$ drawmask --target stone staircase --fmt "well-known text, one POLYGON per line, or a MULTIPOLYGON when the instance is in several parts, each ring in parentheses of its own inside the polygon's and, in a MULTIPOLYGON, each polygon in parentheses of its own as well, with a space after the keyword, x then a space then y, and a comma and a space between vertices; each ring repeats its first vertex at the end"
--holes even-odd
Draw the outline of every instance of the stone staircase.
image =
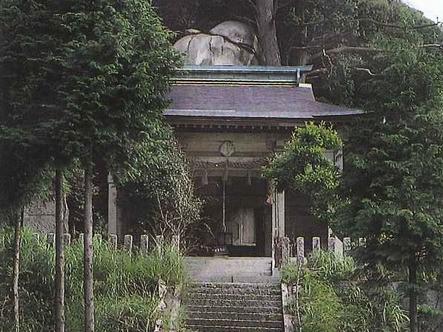
POLYGON ((211 282, 244 282, 248 283, 263 282, 267 283, 280 281, 279 275, 272 273, 272 259, 269 257, 186 257, 185 261, 188 273, 194 281, 211 282))
POLYGON ((198 282, 192 284, 188 293, 184 300, 184 304, 188 314, 187 325, 188 330, 199 332, 209 332, 240 331, 247 332, 251 331, 284 332, 281 288, 279 283, 232 283, 210 282, 198 282))

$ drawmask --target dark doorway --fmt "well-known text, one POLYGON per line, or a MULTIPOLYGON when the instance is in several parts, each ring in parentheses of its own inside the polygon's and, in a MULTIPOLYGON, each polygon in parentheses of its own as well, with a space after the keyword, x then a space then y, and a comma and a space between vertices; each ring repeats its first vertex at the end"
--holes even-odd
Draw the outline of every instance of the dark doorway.
POLYGON ((208 177, 208 183, 204 185, 200 185, 199 193, 205 204, 204 213, 203 217, 211 231, 212 235, 206 237, 204 246, 217 248, 215 247, 225 246, 227 250, 226 254, 235 257, 248 257, 265 256, 266 236, 266 232, 270 228, 266 226, 267 219, 266 216, 268 189, 266 181, 261 178, 231 177, 223 185, 223 179, 220 177, 208 177))

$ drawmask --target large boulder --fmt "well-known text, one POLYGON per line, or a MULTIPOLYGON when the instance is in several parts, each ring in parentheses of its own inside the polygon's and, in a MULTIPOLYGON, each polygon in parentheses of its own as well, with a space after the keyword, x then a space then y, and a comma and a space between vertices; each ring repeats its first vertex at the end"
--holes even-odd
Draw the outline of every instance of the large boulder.
POLYGON ((188 30, 188 34, 176 42, 174 47, 184 55, 185 64, 202 65, 253 65, 258 64, 257 49, 258 51, 258 40, 256 35, 252 28, 246 24, 235 21, 226 21, 216 26, 207 33, 203 33, 197 30, 188 30))

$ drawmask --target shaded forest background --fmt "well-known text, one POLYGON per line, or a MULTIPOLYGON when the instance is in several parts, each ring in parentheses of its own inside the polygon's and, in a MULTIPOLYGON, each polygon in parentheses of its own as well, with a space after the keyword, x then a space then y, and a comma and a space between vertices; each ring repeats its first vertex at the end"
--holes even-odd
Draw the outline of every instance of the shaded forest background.
POLYGON ((265 53, 271 49, 272 59, 261 58, 262 65, 297 65, 314 64, 314 69, 306 79, 313 84, 317 97, 331 102, 350 106, 361 105, 360 95, 364 94, 362 82, 382 75, 384 60, 394 48, 405 44, 419 48, 442 49, 443 35, 440 22, 434 22, 423 16, 423 14, 397 0, 333 0, 329 1, 311 0, 204 0, 153 0, 166 26, 174 32, 177 40, 186 34, 188 29, 197 29, 205 33, 223 21, 234 20, 249 24, 256 30, 261 46, 261 54, 265 53), (270 11, 270 16, 266 18, 266 10, 270 11))

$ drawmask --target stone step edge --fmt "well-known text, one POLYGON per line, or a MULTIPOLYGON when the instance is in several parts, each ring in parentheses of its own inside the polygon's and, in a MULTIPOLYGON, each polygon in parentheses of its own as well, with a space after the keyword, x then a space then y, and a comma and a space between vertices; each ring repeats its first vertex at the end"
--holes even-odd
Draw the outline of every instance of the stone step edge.
POLYGON ((236 331, 241 330, 252 331, 250 330, 259 331, 276 331, 282 332, 284 328, 283 325, 281 328, 271 327, 244 327, 234 326, 236 327, 230 326, 217 326, 197 325, 187 325, 185 326, 189 329, 204 329, 204 331, 210 331, 216 329, 227 330, 231 330, 236 331))
MULTIPOLYGON (((263 301, 270 302, 282 303, 281 299, 275 300, 266 300, 248 299, 238 299, 240 300, 232 299, 214 299, 208 298, 206 299, 193 299, 193 301, 197 301, 196 300, 200 301, 211 302, 215 302, 220 301, 229 303, 232 302, 246 302, 246 303, 254 301, 259 301, 259 302, 263 301)), ((186 299, 185 301, 182 302, 186 305, 187 303, 186 299)))
POLYGON ((188 288, 194 290, 201 290, 199 289, 206 290, 269 290, 276 291, 281 289, 281 285, 261 286, 256 286, 246 285, 242 286, 231 284, 227 284, 223 285, 195 285, 188 288))
POLYGON ((207 286, 199 287, 189 287, 188 290, 192 292, 193 291, 245 291, 252 292, 256 291, 257 292, 264 291, 277 292, 281 292, 281 287, 280 285, 277 287, 255 287, 255 288, 247 286, 243 287, 232 287, 227 286, 221 287, 211 287, 207 286))
POLYGON ((247 295, 281 295, 281 289, 253 289, 249 290, 242 288, 219 288, 215 289, 205 288, 195 288, 193 289, 187 290, 186 294, 216 294, 247 295))
MULTIPOLYGON (((251 316, 257 318, 265 318, 274 317, 272 318, 278 317, 280 317, 276 319, 279 321, 283 319, 283 313, 281 312, 233 312, 225 313, 227 312, 222 312, 204 311, 206 312, 198 311, 187 311, 188 318, 192 317, 194 313, 196 318, 201 318, 201 315, 204 314, 204 316, 209 316, 214 315, 214 317, 218 317, 216 316, 222 314, 227 317, 231 316, 246 316, 250 317, 251 316)), ((206 319, 210 319, 212 318, 208 318, 206 319)))
POLYGON ((190 293, 192 294, 187 294, 182 298, 185 299, 193 300, 198 299, 202 299, 206 298, 211 297, 215 299, 229 298, 233 299, 234 298, 247 298, 251 299, 253 298, 263 300, 282 299, 281 294, 232 294, 204 293, 190 293))
MULTIPOLYGON (((239 312, 235 310, 245 310, 244 306, 221 306, 201 305, 194 305, 190 306, 186 306, 186 310, 188 311, 205 313, 207 311, 203 311, 207 308, 214 309, 212 310, 220 309, 224 309, 228 308, 233 310, 228 311, 224 311, 222 312, 227 314, 232 313, 237 313, 239 312), (189 310, 191 309, 201 309, 199 310, 189 310)), ((269 310, 269 312, 282 312, 282 306, 262 306, 264 307, 259 307, 248 309, 251 310, 269 310)), ((260 312, 243 311, 243 313, 247 314, 254 313, 262 313, 260 312)), ((216 311, 219 312, 221 311, 216 311)))
POLYGON ((192 292, 187 295, 188 298, 194 298, 200 296, 213 296, 218 298, 222 296, 230 297, 231 296, 236 296, 253 297, 257 297, 264 298, 262 297, 271 298, 277 297, 281 298, 281 293, 279 294, 267 294, 247 293, 233 293, 235 294, 227 293, 208 293, 196 292, 192 292))
MULTIPOLYGON (((192 308, 226 308, 226 306, 222 306, 204 305, 188 305, 184 304, 184 305, 187 309, 192 308)), ((259 308, 260 309, 282 309, 282 306, 280 305, 278 306, 267 306, 253 307, 253 309, 259 308)), ((228 308, 237 309, 245 309, 245 307, 243 306, 232 306, 228 308)))
POLYGON ((185 297, 193 298, 191 297, 202 296, 213 296, 217 297, 224 296, 242 296, 249 297, 253 296, 268 297, 281 297, 281 291, 280 293, 274 292, 276 293, 272 293, 264 294, 266 293, 245 292, 241 292, 237 293, 237 292, 232 293, 230 292, 226 293, 218 292, 188 292, 185 297))
POLYGON ((187 321, 191 320, 195 321, 197 320, 200 322, 211 321, 215 321, 225 323, 223 322, 230 323, 234 322, 241 323, 252 323, 252 322, 256 323, 273 322, 271 323, 277 322, 282 324, 283 326, 283 315, 281 320, 259 321, 261 320, 238 319, 219 319, 205 318, 191 319, 187 319, 187 321))
POLYGON ((261 295, 274 294, 276 295, 281 294, 281 288, 270 289, 268 288, 255 289, 241 288, 217 288, 201 287, 196 288, 191 288, 186 292, 191 294, 195 293, 218 294, 256 294, 261 295))
MULTIPOLYGON (((278 313, 277 310, 274 312, 230 312, 230 314, 249 315, 260 315, 258 316, 274 315, 272 316, 282 315, 281 308, 278 308, 278 313)), ((187 310, 187 313, 190 314, 203 314, 207 315, 214 314, 227 314, 225 313, 221 313, 217 311, 201 311, 187 310)))
POLYGON ((279 283, 272 283, 266 282, 262 283, 242 282, 206 282, 202 281, 204 282, 194 282, 188 283, 192 286, 193 285, 202 286, 206 285, 225 286, 227 285, 232 286, 254 286, 267 287, 271 286, 276 287, 280 285, 279 283))

